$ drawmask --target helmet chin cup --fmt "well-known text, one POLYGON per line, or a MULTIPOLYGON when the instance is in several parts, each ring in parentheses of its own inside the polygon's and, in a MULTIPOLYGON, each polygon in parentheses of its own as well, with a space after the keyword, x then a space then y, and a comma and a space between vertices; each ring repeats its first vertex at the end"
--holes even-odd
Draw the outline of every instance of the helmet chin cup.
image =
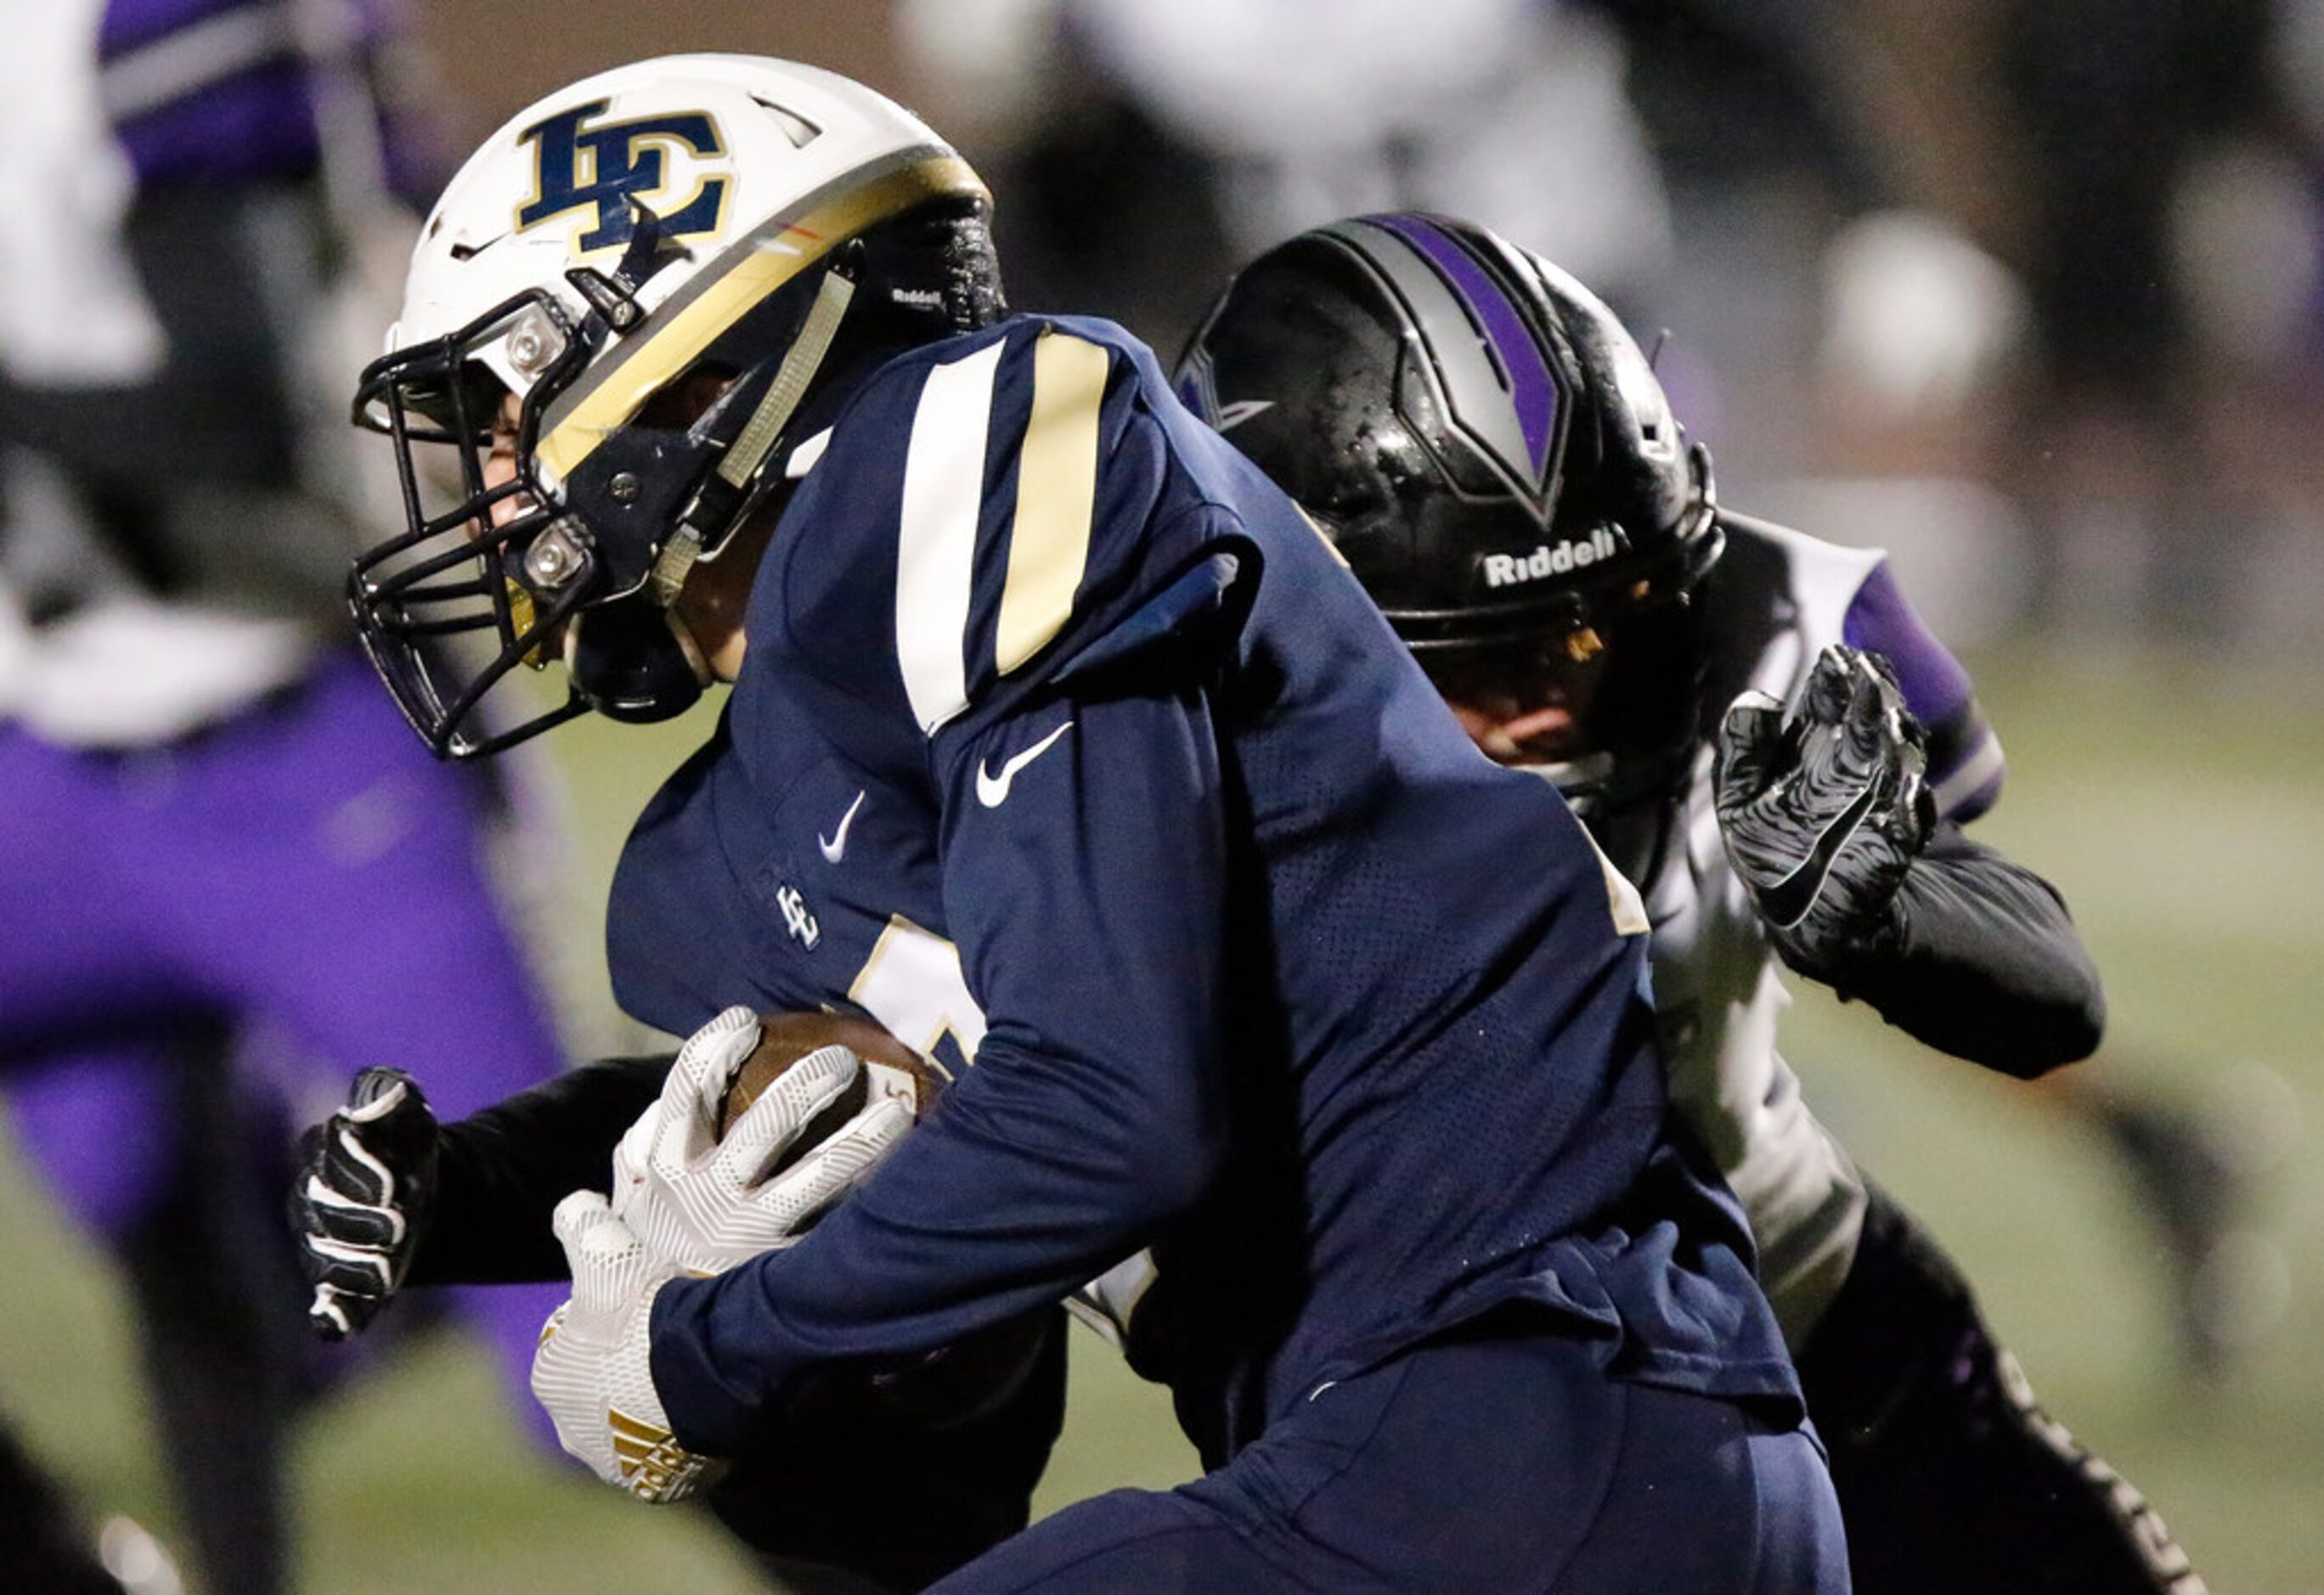
POLYGON ((644 724, 669 720, 685 713, 697 703, 711 678, 702 654, 676 615, 641 595, 597 605, 574 617, 566 632, 565 659, 574 693, 592 710, 623 723, 644 724))

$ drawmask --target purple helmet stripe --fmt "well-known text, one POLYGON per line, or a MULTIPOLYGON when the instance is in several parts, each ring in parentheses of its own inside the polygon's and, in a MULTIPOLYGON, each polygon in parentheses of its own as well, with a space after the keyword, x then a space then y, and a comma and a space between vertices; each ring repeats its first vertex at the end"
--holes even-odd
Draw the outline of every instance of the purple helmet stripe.
POLYGON ((1400 236, 1431 262, 1475 315, 1509 377, 1511 398, 1526 447, 1535 485, 1541 486, 1548 466, 1558 400, 1556 386, 1540 346, 1505 291, 1456 241, 1423 217, 1406 215, 1380 215, 1364 218, 1400 236))

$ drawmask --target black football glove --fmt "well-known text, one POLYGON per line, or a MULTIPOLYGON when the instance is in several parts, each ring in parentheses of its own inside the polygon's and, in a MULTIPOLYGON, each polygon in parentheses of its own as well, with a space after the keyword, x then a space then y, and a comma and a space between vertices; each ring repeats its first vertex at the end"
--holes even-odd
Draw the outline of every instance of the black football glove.
POLYGON ((1746 692, 1730 705, 1720 727, 1715 802, 1725 848, 1785 963, 1811 978, 1831 981, 1854 958, 1896 946, 1905 931, 1898 890, 1934 825, 1934 801, 1924 782, 1924 735, 1884 660, 1862 650, 1834 645, 1819 656, 1797 711, 1786 720, 1782 705, 1764 692, 1746 692))
POLYGON ((355 1077, 347 1104, 304 1135, 300 1175, 290 1198, 290 1219, 300 1236, 301 1262, 314 1289, 308 1314, 311 1326, 327 1340, 341 1340, 362 1331, 401 1284, 429 1215, 437 1183, 439 1129, 416 1081, 400 1070, 374 1066, 355 1077))

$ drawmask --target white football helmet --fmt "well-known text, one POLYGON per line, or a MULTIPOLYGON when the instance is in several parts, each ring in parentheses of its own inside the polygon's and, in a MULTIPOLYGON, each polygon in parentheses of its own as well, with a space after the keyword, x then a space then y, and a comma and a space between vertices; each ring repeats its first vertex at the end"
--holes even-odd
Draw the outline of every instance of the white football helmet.
POLYGON ((645 60, 588 78, 531 106, 491 136, 455 176, 422 229, 388 354, 362 374, 355 419, 394 440, 408 529, 356 561, 350 602, 373 661, 422 739, 444 757, 485 753, 591 707, 627 720, 663 719, 693 703, 706 672, 668 610, 695 560, 715 558, 734 530, 784 487, 788 455, 873 366, 902 349, 987 324, 1003 312, 983 184, 918 118, 860 84, 805 64, 708 53, 645 60), (567 665, 567 703, 505 730, 486 729, 486 697, 520 661, 540 666, 555 654, 567 665), (513 478, 487 486, 484 466, 496 418, 514 396, 513 478), (419 443, 449 446, 459 463, 456 491, 414 460, 419 443), (490 660, 455 659, 465 633, 497 640, 490 660))

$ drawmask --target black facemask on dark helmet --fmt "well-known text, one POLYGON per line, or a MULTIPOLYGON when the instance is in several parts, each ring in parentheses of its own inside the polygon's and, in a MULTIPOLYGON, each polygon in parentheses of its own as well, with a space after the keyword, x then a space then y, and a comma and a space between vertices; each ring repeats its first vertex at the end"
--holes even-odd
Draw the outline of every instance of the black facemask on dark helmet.
POLYGON ((1472 225, 1401 213, 1351 219, 1302 235, 1246 266, 1212 310, 1180 364, 1179 393, 1320 521, 1396 630, 1447 696, 1458 702, 1568 705, 1572 723, 1545 770, 1591 820, 1673 793, 1693 752, 1702 657, 1697 589, 1721 551, 1707 451, 1687 447, 1643 354, 1609 310, 1564 272, 1472 225))

